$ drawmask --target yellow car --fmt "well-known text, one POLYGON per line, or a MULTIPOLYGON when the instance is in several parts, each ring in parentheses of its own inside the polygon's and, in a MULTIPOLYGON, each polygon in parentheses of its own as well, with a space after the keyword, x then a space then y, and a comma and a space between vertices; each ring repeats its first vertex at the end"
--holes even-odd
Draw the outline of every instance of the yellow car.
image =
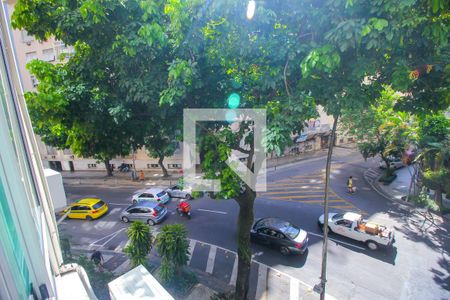
POLYGON ((108 209, 107 204, 103 201, 97 198, 87 198, 79 200, 78 202, 72 204, 63 211, 63 214, 67 213, 70 209, 70 211, 67 217, 75 219, 82 219, 91 220, 96 219, 107 213, 108 209))

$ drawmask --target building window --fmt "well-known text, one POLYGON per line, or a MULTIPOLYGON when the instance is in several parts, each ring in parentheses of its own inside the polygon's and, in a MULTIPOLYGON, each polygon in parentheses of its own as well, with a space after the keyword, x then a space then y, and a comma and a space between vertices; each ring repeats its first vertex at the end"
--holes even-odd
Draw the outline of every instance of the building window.
POLYGON ((157 164, 147 164, 147 167, 148 169, 153 168, 159 168, 159 165, 157 164))
POLYGON ((39 80, 38 82, 37 78, 33 75, 30 76, 31 82, 33 87, 35 87, 39 84, 39 80))
POLYGON ((349 137, 348 140, 349 142, 353 142, 354 140, 354 138, 353 137, 349 137))
POLYGON ((339 141, 339 143, 344 143, 344 138, 340 138, 339 141))
POLYGON ((29 46, 33 40, 34 42, 34 37, 29 35, 28 34, 25 30, 22 30, 21 32, 22 42, 27 43, 29 46))
POLYGON ((97 168, 97 165, 95 164, 88 164, 88 168, 90 169, 95 168, 97 168))
POLYGON ((43 55, 42 60, 45 61, 50 62, 55 60, 55 56, 54 49, 52 48, 48 49, 44 49, 43 51, 43 55))
POLYGON ((182 165, 180 164, 168 164, 168 168, 171 169, 181 169, 182 167, 182 165))
POLYGON ((37 52, 29 52, 27 53, 26 54, 26 63, 27 63, 34 59, 37 59, 37 52))

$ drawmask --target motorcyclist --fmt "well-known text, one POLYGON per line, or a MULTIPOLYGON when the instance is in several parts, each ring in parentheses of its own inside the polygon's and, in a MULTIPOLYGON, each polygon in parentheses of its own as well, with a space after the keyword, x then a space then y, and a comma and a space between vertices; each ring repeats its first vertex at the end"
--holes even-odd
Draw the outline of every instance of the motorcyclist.
POLYGON ((180 199, 180 200, 177 206, 177 209, 180 214, 180 215, 184 214, 190 217, 190 209, 191 209, 190 205, 186 199, 180 199))

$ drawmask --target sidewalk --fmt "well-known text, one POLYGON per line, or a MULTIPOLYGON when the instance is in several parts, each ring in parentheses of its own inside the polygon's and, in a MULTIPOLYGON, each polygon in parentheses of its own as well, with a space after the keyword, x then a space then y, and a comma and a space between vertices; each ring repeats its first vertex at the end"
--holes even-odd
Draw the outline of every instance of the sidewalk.
POLYGON ((106 170, 99 171, 98 169, 94 171, 79 171, 71 172, 65 171, 61 172, 64 184, 73 185, 96 185, 119 186, 169 186, 175 184, 182 175, 180 172, 171 172, 169 177, 164 178, 162 172, 154 171, 145 171, 145 181, 132 181, 131 172, 124 173, 117 171, 114 172, 112 177, 106 176, 106 170))
MULTIPOLYGON (((190 300, 209 300, 211 295, 215 293, 227 293, 233 291, 237 275, 237 256, 235 252, 214 245, 191 239, 190 242, 190 258, 188 262, 188 268, 196 274, 198 282, 188 294, 186 297, 175 299, 190 300)), ((308 300, 315 300, 319 299, 319 295, 313 291, 312 287, 298 279, 252 259, 250 282, 249 299, 262 299, 266 300, 275 299, 308 300)), ((104 267, 116 276, 120 276, 131 269, 130 261, 124 253, 120 250, 99 249, 102 253, 105 260, 104 267)), ((149 254, 149 262, 153 270, 160 266, 160 258, 154 250, 149 254)), ((94 249, 72 246, 72 253, 77 254, 84 254, 89 257, 94 249)), ((335 299, 327 294, 325 299, 332 300, 335 299)))
MULTIPOLYGON (((403 200, 409 193, 409 188, 413 171, 413 166, 408 166, 397 170, 396 173, 397 177, 394 181, 387 185, 382 184, 378 180, 383 173, 383 170, 372 168, 370 168, 364 172, 364 176, 367 182, 371 185, 373 189, 386 199, 408 206, 412 208, 416 207, 413 203, 403 200)), ((441 215, 444 219, 450 220, 450 213, 445 215, 441 215)))

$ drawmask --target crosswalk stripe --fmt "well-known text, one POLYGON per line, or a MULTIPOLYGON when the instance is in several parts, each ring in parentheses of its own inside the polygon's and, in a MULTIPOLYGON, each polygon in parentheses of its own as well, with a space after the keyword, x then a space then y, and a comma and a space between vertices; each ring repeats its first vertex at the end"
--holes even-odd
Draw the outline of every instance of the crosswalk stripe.
POLYGON ((322 189, 325 187, 321 186, 316 186, 318 185, 313 186, 302 184, 304 185, 300 185, 297 183, 275 183, 273 184, 267 184, 267 186, 268 188, 273 187, 295 187, 303 189, 322 189))
POLYGON ((102 254, 103 258, 104 258, 103 265, 107 263, 110 259, 114 257, 114 255, 108 254, 102 254))
POLYGON ((298 300, 300 299, 299 290, 300 286, 299 285, 299 281, 291 277, 290 280, 290 300, 298 300))
POLYGON ((233 266, 232 273, 230 277, 230 283, 228 284, 235 286, 236 284, 237 275, 238 267, 238 257, 236 254, 233 266))
POLYGON ((278 183, 292 183, 290 182, 298 183, 302 183, 307 184, 305 183, 314 184, 324 184, 324 181, 320 179, 321 180, 315 179, 300 180, 298 179, 286 179, 284 180, 280 180, 275 182, 278 183))
MULTIPOLYGON (((319 193, 323 196, 323 191, 307 191, 310 193, 306 193, 303 191, 298 191, 292 190, 286 191, 285 189, 282 191, 269 191, 271 192, 258 193, 258 195, 277 195, 288 194, 292 194, 301 192, 303 194, 314 196, 312 195, 319 193)), ((329 195, 337 196, 336 195, 336 194, 332 192, 330 192, 329 195)))
POLYGON ((330 208, 341 209, 356 209, 354 208, 358 209, 353 205, 344 205, 340 206, 330 206, 330 208))
POLYGON ((131 262, 130 259, 126 259, 123 263, 113 270, 112 273, 116 275, 116 276, 119 275, 123 274, 124 272, 130 269, 131 262))
MULTIPOLYGON (((310 194, 312 195, 292 195, 284 196, 274 197, 272 198, 281 199, 300 199, 317 198, 322 198, 324 197, 323 193, 322 195, 318 194, 319 195, 310 194)), ((279 195, 275 193, 274 195, 279 195)), ((338 197, 334 197, 332 198, 336 198, 338 197)))
POLYGON ((216 255, 217 247, 215 246, 210 246, 210 247, 207 264, 205 272, 211 274, 213 273, 214 264, 216 255))
POLYGON ((267 276, 268 270, 267 266, 262 264, 258 264, 258 276, 256 290, 256 295, 255 299, 266 299, 267 297, 267 276))
POLYGON ((193 254, 196 243, 196 241, 194 240, 190 240, 189 247, 189 256, 188 254, 189 258, 187 264, 188 265, 189 265, 193 254))
POLYGON ((122 210, 121 208, 115 208, 111 210, 110 209, 109 214, 114 214, 122 210))

